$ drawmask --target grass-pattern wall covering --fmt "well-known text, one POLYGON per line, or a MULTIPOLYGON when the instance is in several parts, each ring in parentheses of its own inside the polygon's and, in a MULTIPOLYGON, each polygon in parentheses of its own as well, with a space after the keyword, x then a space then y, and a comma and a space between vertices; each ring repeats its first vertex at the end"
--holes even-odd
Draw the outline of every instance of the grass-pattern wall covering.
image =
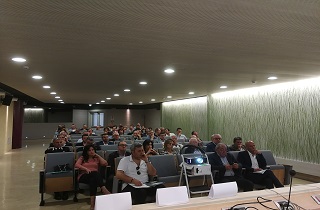
POLYGON ((320 79, 272 86, 268 86, 249 90, 242 90, 221 94, 214 94, 208 97, 208 127, 216 132, 221 134, 225 143, 230 144, 234 136, 239 136, 243 137, 245 141, 250 139, 254 140, 258 149, 271 149, 276 156, 301 161, 315 163, 320 163, 320 143, 319 139, 320 131, 320 79))
POLYGON ((189 138, 191 136, 191 132, 194 130, 198 131, 200 138, 204 140, 208 139, 207 132, 207 97, 200 97, 198 98, 190 99, 168 102, 164 102, 162 105, 162 126, 170 129, 174 133, 176 132, 176 128, 180 127, 183 129, 183 133, 189 138))

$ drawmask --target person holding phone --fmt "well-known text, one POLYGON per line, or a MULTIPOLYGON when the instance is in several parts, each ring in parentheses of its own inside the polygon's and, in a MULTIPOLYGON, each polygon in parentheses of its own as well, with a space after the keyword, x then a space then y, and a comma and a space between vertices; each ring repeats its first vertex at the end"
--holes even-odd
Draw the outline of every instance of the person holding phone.
POLYGON ((75 165, 75 168, 79 168, 80 172, 78 177, 78 181, 81 183, 89 184, 90 188, 90 194, 91 204, 90 209, 94 210, 95 203, 95 199, 97 192, 97 187, 100 187, 103 194, 110 194, 110 193, 106 188, 103 183, 102 178, 99 172, 99 167, 102 166, 106 166, 108 165, 107 161, 97 154, 96 153, 94 145, 85 145, 83 151, 82 156, 78 159, 75 165))

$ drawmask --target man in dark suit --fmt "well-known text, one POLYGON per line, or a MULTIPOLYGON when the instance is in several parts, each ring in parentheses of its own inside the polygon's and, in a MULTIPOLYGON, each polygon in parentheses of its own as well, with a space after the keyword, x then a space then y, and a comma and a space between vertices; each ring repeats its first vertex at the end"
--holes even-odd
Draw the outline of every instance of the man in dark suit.
POLYGON ((266 165, 267 167, 266 161, 262 154, 257 150, 253 141, 249 141, 245 143, 246 149, 248 151, 243 151, 238 154, 238 162, 242 164, 242 165, 246 170, 245 177, 253 182, 253 183, 265 185, 267 189, 271 189, 275 187, 274 186, 278 188, 283 186, 271 170, 267 169, 266 165))
POLYGON ((55 138, 51 144, 49 145, 53 147, 48 148, 45 152, 45 154, 49 153, 66 152, 71 152, 69 148, 70 147, 64 147, 64 143, 65 143, 63 139, 59 138, 55 138))
POLYGON ((214 173, 217 169, 218 173, 215 177, 215 181, 218 183, 233 182, 235 180, 239 188, 243 189, 243 191, 252 191, 253 189, 254 184, 250 181, 246 179, 243 178, 241 172, 242 172, 242 168, 241 164, 238 164, 233 155, 227 153, 227 147, 226 145, 222 143, 218 143, 215 148, 215 153, 208 155, 209 163, 211 164, 211 168, 214 173))
POLYGON ((109 143, 109 138, 107 133, 104 133, 101 135, 102 138, 103 139, 95 144, 102 146, 100 145, 108 145, 109 143))
MULTIPOLYGON (((213 134, 211 137, 211 141, 213 142, 208 143, 206 146, 206 152, 215 152, 215 148, 218 143, 221 143, 222 139, 221 135, 219 134, 213 134)), ((228 147, 227 150, 229 151, 228 147)))

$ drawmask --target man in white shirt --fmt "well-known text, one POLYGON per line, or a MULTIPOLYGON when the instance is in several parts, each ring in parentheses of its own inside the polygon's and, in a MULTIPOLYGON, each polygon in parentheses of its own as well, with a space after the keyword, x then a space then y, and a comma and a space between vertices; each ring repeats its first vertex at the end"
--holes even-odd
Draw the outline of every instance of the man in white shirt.
POLYGON ((156 190, 158 188, 165 187, 162 185, 158 185, 154 187, 145 187, 147 188, 142 187, 145 183, 149 181, 149 176, 156 176, 156 170, 148 159, 143 148, 142 144, 138 143, 135 143, 130 146, 131 154, 132 155, 122 158, 118 166, 116 176, 118 179, 123 181, 122 192, 131 192, 131 196, 132 198, 133 204, 142 204, 146 202, 147 195, 151 195, 155 196, 156 190))

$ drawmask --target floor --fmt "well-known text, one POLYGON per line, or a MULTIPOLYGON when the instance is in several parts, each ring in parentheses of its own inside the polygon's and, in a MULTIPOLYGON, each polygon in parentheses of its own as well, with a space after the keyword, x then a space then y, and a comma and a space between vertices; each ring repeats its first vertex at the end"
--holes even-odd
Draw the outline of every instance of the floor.
MULTIPOLYGON (((42 207, 39 206, 40 199, 39 188, 39 172, 43 167, 43 160, 44 152, 48 145, 49 140, 26 140, 22 148, 14 150, 0 158, 0 209, 4 210, 33 209, 49 210, 53 209, 66 210, 76 210, 89 209, 89 201, 88 197, 80 194, 78 203, 74 203, 70 197, 68 201, 55 201, 51 195, 46 194, 45 197, 46 204, 42 207)), ((294 178, 293 183, 294 185, 303 184, 309 184, 310 182, 294 178)))

